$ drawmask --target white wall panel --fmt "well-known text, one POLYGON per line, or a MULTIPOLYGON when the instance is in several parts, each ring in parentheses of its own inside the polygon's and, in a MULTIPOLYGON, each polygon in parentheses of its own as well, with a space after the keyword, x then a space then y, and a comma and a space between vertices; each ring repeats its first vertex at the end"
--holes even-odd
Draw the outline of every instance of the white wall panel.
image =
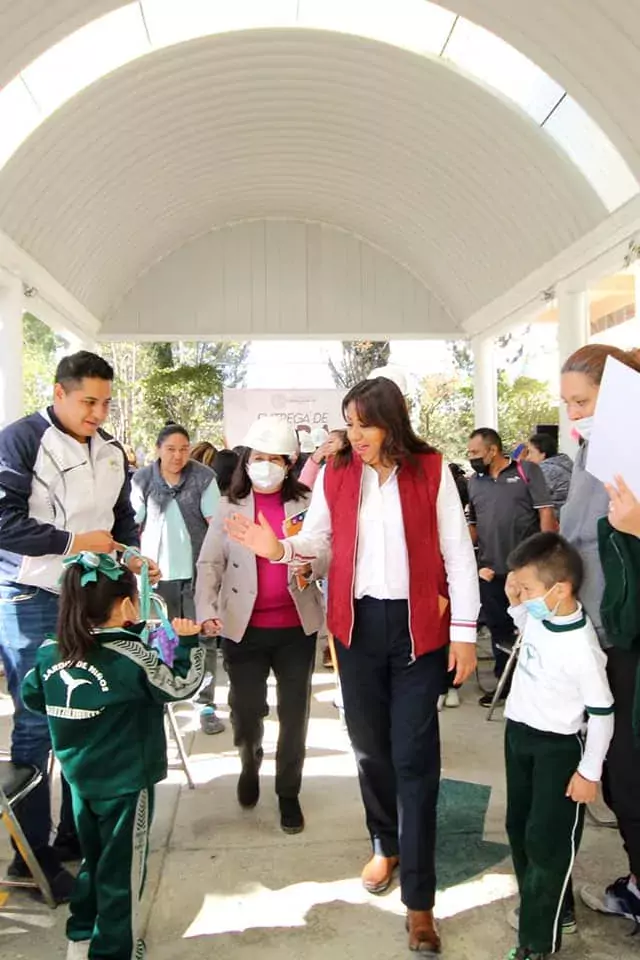
POLYGON ((324 224, 289 221, 254 221, 233 225, 198 238, 154 266, 139 281, 103 325, 101 338, 136 336, 201 338, 322 337, 410 336, 456 334, 458 327, 437 300, 411 273, 387 255, 354 236, 324 224))

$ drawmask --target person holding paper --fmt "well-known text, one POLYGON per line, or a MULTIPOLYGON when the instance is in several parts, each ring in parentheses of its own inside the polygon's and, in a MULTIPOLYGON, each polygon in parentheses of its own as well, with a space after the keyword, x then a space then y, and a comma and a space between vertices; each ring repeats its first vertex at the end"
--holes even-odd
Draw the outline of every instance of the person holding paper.
POLYGON ((623 649, 613 644, 604 627, 602 614, 606 572, 602 565, 598 532, 604 517, 628 533, 634 532, 638 518, 630 491, 618 484, 611 498, 604 484, 587 470, 589 443, 600 389, 607 361, 611 357, 640 373, 640 361, 637 354, 606 345, 592 344, 582 348, 567 359, 562 370, 562 396, 568 415, 580 437, 580 448, 576 457, 568 500, 561 511, 561 534, 578 549, 583 561, 585 576, 579 599, 594 623, 601 644, 607 654, 607 673, 614 699, 615 731, 604 772, 603 789, 605 800, 615 814, 629 860, 629 874, 612 883, 603 892, 586 885, 581 891, 582 899, 591 909, 640 921, 640 760, 640 753, 633 729, 634 693, 640 658, 640 648, 623 649))
POLYGON ((253 557, 226 536, 223 521, 232 514, 239 514, 248 521, 269 524, 283 535, 288 524, 297 522, 309 506, 310 492, 292 475, 292 459, 299 446, 293 427, 277 417, 263 417, 253 424, 228 492, 206 534, 197 565, 195 600, 198 620, 202 622, 205 636, 223 635, 222 648, 230 685, 229 700, 235 745, 240 751, 242 770, 236 790, 241 807, 251 809, 258 803, 260 791, 259 773, 263 757, 264 718, 268 715, 267 682, 271 669, 275 674, 280 727, 276 757, 276 792, 279 799, 281 828, 287 833, 300 833, 304 828, 304 817, 299 803, 317 634, 324 621, 322 598, 315 581, 324 577, 328 566, 327 551, 323 551, 310 562, 289 566, 274 566, 266 560, 253 557))
POLYGON ((621 476, 616 476, 613 484, 607 484, 606 488, 610 498, 609 521, 616 530, 640 538, 640 503, 621 476))
POLYGON ((329 580, 328 626, 335 637, 347 725, 357 761, 361 790, 373 852, 361 876, 369 893, 380 894, 387 890, 399 865, 402 899, 406 907, 410 950, 423 952, 440 951, 440 939, 434 923, 436 810, 440 775, 440 747, 437 704, 448 665, 460 685, 473 673, 476 663, 475 644, 479 597, 475 557, 455 481, 441 455, 414 434, 403 393, 389 378, 383 376, 356 384, 342 402, 350 445, 332 458, 315 484, 311 506, 300 534, 283 540, 264 522, 256 524, 245 513, 231 517, 226 526, 233 541, 278 565, 320 556, 331 546, 332 556, 329 580))

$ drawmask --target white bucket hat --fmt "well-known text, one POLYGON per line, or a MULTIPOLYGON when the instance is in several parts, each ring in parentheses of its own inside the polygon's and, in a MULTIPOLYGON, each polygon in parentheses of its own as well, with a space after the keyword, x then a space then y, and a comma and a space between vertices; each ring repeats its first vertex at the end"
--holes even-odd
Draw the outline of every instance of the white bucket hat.
POLYGON ((367 378, 369 380, 375 379, 381 377, 390 380, 396 384, 405 398, 409 396, 408 384, 406 374, 400 367, 393 365, 388 365, 383 367, 377 368, 371 372, 367 378))
POLYGON ((273 416, 260 418, 253 423, 246 436, 243 445, 255 451, 266 454, 293 457, 298 453, 298 440, 294 429, 286 420, 273 416))

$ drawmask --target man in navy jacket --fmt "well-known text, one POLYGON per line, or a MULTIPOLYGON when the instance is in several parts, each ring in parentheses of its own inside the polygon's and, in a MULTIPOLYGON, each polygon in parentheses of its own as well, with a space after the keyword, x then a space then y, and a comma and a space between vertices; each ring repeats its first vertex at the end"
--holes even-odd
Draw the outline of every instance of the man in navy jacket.
MULTIPOLYGON (((50 845, 50 792, 47 770, 51 742, 46 718, 26 711, 20 695, 21 681, 34 664, 39 645, 56 630, 59 585, 63 556, 84 551, 111 553, 123 546, 138 546, 139 538, 130 501, 130 486, 125 453, 121 445, 100 428, 108 416, 114 375, 111 366, 98 355, 83 351, 62 359, 56 372, 53 405, 42 412, 22 418, 0 431, 0 650, 15 711, 11 749, 13 762, 36 765, 44 773, 43 783, 20 804, 19 816, 26 836, 51 883, 54 896, 61 903, 69 898, 74 879, 60 864, 79 855, 68 790, 63 783, 63 805, 57 842, 50 845)), ((17 852, 9 869, 9 876, 20 878, 29 873, 17 852)), ((135 573, 140 569, 140 559, 130 561, 135 573)), ((154 579, 158 573, 154 563, 150 565, 154 579)))

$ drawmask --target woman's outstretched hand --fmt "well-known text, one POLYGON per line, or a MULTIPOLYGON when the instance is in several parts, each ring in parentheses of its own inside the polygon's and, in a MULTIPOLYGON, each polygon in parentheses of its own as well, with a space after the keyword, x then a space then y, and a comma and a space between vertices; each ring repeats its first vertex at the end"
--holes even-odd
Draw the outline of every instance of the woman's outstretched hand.
POLYGON ((258 556, 276 562, 282 559, 284 555, 284 549, 270 525, 262 513, 258 514, 258 524, 243 515, 235 513, 225 520, 225 528, 230 539, 242 545, 258 556))
POLYGON ((640 537, 640 503, 621 476, 615 476, 615 483, 606 485, 610 498, 609 520, 612 526, 618 531, 640 537))

